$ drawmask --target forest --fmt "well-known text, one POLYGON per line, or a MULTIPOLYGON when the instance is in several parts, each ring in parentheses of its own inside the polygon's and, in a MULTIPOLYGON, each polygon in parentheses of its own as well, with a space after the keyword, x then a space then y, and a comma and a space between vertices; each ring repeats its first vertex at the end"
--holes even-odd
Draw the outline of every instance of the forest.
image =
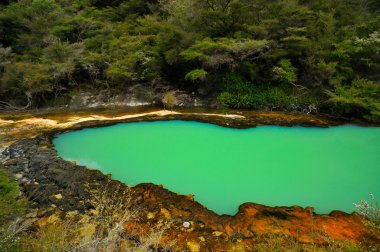
POLYGON ((51 107, 66 104, 76 90, 87 89, 103 91, 112 94, 123 92, 126 88, 136 84, 153 86, 164 83, 172 87, 202 96, 214 97, 223 106, 236 109, 250 109, 292 111, 311 113, 321 112, 337 116, 361 118, 371 121, 380 121, 380 1, 376 0, 108 0, 7 0, 0 3, 0 107, 4 109, 51 107))

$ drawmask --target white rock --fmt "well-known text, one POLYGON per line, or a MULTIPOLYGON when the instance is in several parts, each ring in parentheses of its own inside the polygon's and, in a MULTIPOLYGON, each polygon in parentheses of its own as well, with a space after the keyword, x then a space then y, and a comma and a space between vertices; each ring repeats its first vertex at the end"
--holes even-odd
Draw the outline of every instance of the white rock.
POLYGON ((183 223, 183 227, 188 228, 189 228, 191 224, 189 223, 191 222, 186 222, 188 221, 184 222, 183 223))
POLYGON ((55 197, 55 198, 59 200, 63 198, 64 197, 60 194, 57 194, 53 196, 55 197))
POLYGON ((15 174, 14 177, 18 180, 22 178, 23 178, 23 174, 19 173, 17 174, 15 174))

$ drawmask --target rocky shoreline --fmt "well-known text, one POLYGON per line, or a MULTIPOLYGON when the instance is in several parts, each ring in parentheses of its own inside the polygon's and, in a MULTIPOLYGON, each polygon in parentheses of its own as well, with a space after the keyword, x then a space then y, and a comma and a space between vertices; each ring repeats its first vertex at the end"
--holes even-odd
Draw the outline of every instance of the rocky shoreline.
MULTIPOLYGON (((106 194, 107 198, 118 199, 126 202, 124 211, 135 213, 135 217, 123 222, 124 230, 137 240, 143 234, 155 227, 166 226, 161 241, 165 243, 175 240, 175 249, 187 249, 191 251, 224 251, 231 247, 238 251, 250 250, 262 236, 270 234, 283 235, 305 244, 328 244, 332 241, 346 241, 370 247, 380 245, 380 231, 370 229, 363 224, 362 217, 354 213, 350 214, 338 211, 334 211, 328 215, 314 214, 312 208, 290 207, 269 207, 252 203, 246 203, 241 205, 237 214, 233 216, 216 214, 193 200, 191 195, 179 195, 158 185, 150 184, 141 184, 134 187, 129 187, 96 170, 92 170, 60 158, 52 145, 52 140, 55 135, 64 132, 91 127, 100 127, 122 122, 129 122, 167 120, 192 120, 212 123, 227 127, 242 128, 254 127, 259 125, 304 126, 325 127, 347 123, 341 120, 305 115, 296 115, 262 112, 245 112, 230 114, 163 111, 155 111, 146 113, 90 117, 86 115, 74 115, 65 119, 53 117, 43 119, 50 120, 56 119, 56 123, 49 122, 50 127, 46 126, 47 121, 39 121, 44 127, 37 127, 23 136, 27 127, 17 132, 10 143, 0 155, 0 164, 12 173, 18 180, 25 196, 33 202, 34 213, 29 214, 28 221, 33 225, 37 226, 56 221, 70 219, 80 221, 96 215, 99 195, 106 194), (124 194, 128 191, 128 201, 124 194)), ((13 120, 12 129, 16 129, 17 122, 25 119, 15 120, 7 118, 0 122, 3 126, 13 120)))

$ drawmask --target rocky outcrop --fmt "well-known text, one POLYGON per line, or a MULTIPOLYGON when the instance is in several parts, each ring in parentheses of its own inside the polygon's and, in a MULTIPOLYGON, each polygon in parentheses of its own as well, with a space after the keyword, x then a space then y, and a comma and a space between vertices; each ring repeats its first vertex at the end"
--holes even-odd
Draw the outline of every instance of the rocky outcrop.
POLYGON ((99 92, 87 90, 80 90, 75 93, 72 97, 70 102, 68 105, 71 109, 92 108, 107 108, 128 106, 132 107, 153 105, 156 103, 154 89, 139 84, 131 87, 127 89, 124 93, 112 94, 108 93, 104 91, 99 93, 99 92))
POLYGON ((162 105, 165 94, 169 92, 173 93, 173 94, 176 99, 176 103, 172 106, 179 107, 185 107, 190 108, 203 106, 214 107, 218 105, 215 97, 202 96, 194 92, 190 93, 183 90, 173 89, 169 86, 159 85, 154 86, 145 84, 137 84, 127 88, 124 92, 120 92, 116 94, 112 94, 106 91, 98 92, 94 90, 79 90, 74 93, 68 105, 72 109, 95 108, 104 108, 127 107, 162 105))

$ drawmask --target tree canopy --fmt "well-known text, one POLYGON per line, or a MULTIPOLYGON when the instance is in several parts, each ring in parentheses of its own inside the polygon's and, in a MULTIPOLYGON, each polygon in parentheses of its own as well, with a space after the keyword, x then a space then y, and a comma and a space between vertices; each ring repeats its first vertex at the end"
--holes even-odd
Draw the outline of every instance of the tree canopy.
POLYGON ((120 90, 137 83, 167 83, 173 87, 195 92, 204 88, 219 96, 219 101, 228 106, 236 108, 304 110, 310 108, 340 115, 364 116, 373 120, 380 120, 379 96, 380 70, 380 1, 368 0, 189 0, 116 0, 109 1, 89 0, 11 0, 0 3, 0 100, 13 106, 37 107, 50 105, 69 96, 74 88, 115 89, 120 90), (247 89, 242 97, 236 91, 243 87, 247 89))

